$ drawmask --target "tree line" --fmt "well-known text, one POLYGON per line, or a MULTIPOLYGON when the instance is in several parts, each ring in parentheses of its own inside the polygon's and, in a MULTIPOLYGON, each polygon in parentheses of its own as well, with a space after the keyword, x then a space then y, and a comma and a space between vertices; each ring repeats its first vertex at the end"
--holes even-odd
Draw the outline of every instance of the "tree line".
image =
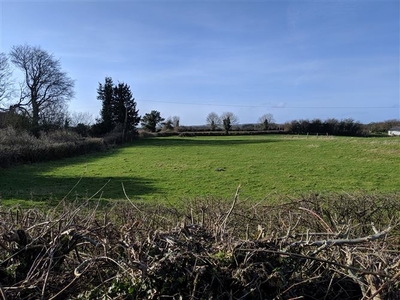
MULTIPOLYGON (((141 116, 129 85, 123 82, 114 83, 112 77, 106 77, 104 83, 99 83, 97 90, 97 99, 102 102, 100 115, 93 124, 89 113, 69 113, 67 104, 74 96, 74 81, 61 68, 61 63, 51 54, 39 47, 25 45, 13 46, 8 55, 0 52, 0 127, 9 126, 27 129, 37 137, 41 131, 63 128, 74 128, 80 135, 103 136, 110 133, 118 133, 124 142, 129 137, 136 137, 139 124, 143 130, 154 132, 161 130, 168 131, 178 131, 184 128, 180 123, 180 118, 175 116, 164 119, 159 111, 153 110, 141 116), (23 73, 22 80, 19 84, 19 89, 15 88, 12 66, 23 73)), ((324 120, 316 119, 312 120, 294 120, 284 125, 285 131, 297 134, 361 135, 364 130, 384 132, 389 125, 399 125, 399 120, 377 123, 371 123, 369 127, 350 119, 339 120, 333 119, 324 120)), ((212 111, 206 118, 206 127, 211 131, 223 131, 227 134, 239 125, 239 119, 233 112, 225 112, 220 115, 212 111)), ((259 118, 257 124, 245 124, 240 126, 245 130, 258 130, 265 131, 284 127, 276 125, 272 114, 266 113, 259 118)))
MULTIPOLYGON (((0 52, 0 124, 29 129, 34 135, 38 136, 40 132, 53 129, 73 127, 82 135, 88 135, 100 136, 114 131, 121 132, 124 140, 130 135, 135 134, 140 123, 143 129, 154 132, 160 129, 167 130, 177 130, 180 126, 180 119, 176 116, 164 119, 159 111, 153 110, 141 117, 137 108, 137 104, 128 85, 124 81, 114 85, 112 77, 106 77, 104 83, 99 83, 97 91, 97 99, 103 102, 99 117, 93 125, 89 127, 91 116, 84 113, 69 113, 67 103, 74 97, 74 81, 62 70, 60 61, 46 51, 39 47, 25 45, 13 46, 8 56, 0 52), (12 76, 12 66, 22 72, 23 81, 19 83, 19 91, 15 86, 12 76)), ((230 112, 226 112, 219 116, 213 112, 206 118, 212 131, 222 128, 228 133, 238 121, 238 117, 230 112)), ((261 122, 266 130, 273 119, 271 114, 265 114, 261 122)))
POLYGON ((99 84, 97 98, 102 101, 102 107, 100 115, 95 124, 91 127, 91 115, 87 113, 69 113, 67 104, 74 96, 74 81, 62 70, 60 61, 46 51, 39 47, 26 45, 13 46, 9 54, 0 53, 0 127, 10 126, 29 130, 33 134, 39 138, 40 132, 55 129, 74 127, 80 134, 85 135, 89 133, 96 136, 105 134, 114 130, 121 131, 124 140, 129 132, 136 132, 136 127, 141 119, 136 108, 136 103, 129 86, 123 82, 113 85, 112 78, 107 77, 104 84, 99 84), (13 75, 13 70, 20 70, 22 79, 17 89, 13 75))
MULTIPOLYGON (((230 112, 224 112, 219 116, 216 112, 212 112, 207 115, 206 122, 212 132, 218 129, 223 129, 227 135, 231 131, 233 126, 239 124, 239 119, 234 113, 230 112)), ((273 126, 275 121, 272 114, 268 113, 261 116, 258 120, 258 128, 255 128, 253 123, 252 130, 256 129, 265 131, 270 129, 271 126, 273 126)))

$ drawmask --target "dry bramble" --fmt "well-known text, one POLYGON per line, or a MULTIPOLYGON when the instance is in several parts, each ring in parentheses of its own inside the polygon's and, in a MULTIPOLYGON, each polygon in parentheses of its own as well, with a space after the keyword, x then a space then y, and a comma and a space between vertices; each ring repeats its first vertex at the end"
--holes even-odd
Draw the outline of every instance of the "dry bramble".
POLYGON ((232 203, 216 199, 197 199, 181 210, 166 206, 127 202, 105 208, 89 201, 78 203, 61 203, 50 211, 0 207, 1 224, 0 253, 0 299, 114 299, 343 299, 400 299, 399 223, 400 199, 398 194, 386 195, 338 194, 327 197, 313 195, 277 205, 239 201, 239 189, 232 203))

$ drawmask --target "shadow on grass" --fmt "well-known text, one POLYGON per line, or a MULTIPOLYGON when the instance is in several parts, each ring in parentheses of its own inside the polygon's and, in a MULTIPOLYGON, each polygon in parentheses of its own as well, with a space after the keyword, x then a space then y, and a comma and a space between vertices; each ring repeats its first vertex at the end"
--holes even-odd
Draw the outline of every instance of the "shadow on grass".
POLYGON ((134 177, 115 177, 111 178, 103 177, 53 177, 30 174, 16 178, 12 178, 12 182, 7 182, 7 178, 0 183, 0 196, 2 200, 7 200, 18 199, 36 201, 57 201, 65 198, 66 200, 87 199, 91 198, 96 199, 126 199, 124 188, 128 197, 133 200, 149 194, 155 194, 159 192, 154 186, 153 181, 146 178, 134 177))
MULTIPOLYGON (((255 139, 253 136, 238 137, 228 136, 215 136, 211 137, 165 137, 145 138, 137 140, 128 145, 133 147, 138 146, 164 146, 162 147, 171 146, 219 146, 217 147, 224 146, 246 145, 257 144, 265 144, 269 143, 282 142, 282 139, 274 138, 260 138, 258 135, 255 139)), ((288 138, 283 141, 290 141, 288 138)))
MULTIPOLYGON (((97 176, 74 176, 45 176, 54 169, 78 164, 83 166, 111 156, 116 156, 124 147, 119 147, 106 151, 55 161, 13 167, 0 171, 0 200, 11 200, 16 199, 38 201, 59 201, 68 195, 67 200, 94 198, 111 199, 124 199, 125 195, 121 183, 123 183, 128 197, 132 199, 140 199, 145 196, 157 196, 164 192, 156 188, 156 182, 150 178, 135 176, 116 176, 112 178, 107 176, 107 169, 97 176)), ((279 138, 241 137, 225 136, 227 137, 199 137, 189 138, 175 137, 149 138, 137 140, 125 146, 126 147, 163 147, 176 146, 180 147, 193 146, 218 146, 216 147, 257 144, 263 144, 283 141, 279 138)), ((110 170, 109 174, 115 174, 115 170, 110 170)))

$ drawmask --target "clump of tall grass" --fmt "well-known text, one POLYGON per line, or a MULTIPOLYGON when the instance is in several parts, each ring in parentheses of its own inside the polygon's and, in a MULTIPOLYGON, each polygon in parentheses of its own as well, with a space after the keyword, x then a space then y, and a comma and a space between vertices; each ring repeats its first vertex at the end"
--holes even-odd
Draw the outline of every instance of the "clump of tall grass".
POLYGON ((0 129, 0 167, 8 167, 12 165, 23 163, 29 163, 52 160, 84 154, 95 151, 99 151, 104 149, 104 141, 100 138, 83 138, 75 132, 64 130, 55 131, 41 134, 39 138, 37 138, 26 131, 20 130, 10 127, 4 129, 0 129))

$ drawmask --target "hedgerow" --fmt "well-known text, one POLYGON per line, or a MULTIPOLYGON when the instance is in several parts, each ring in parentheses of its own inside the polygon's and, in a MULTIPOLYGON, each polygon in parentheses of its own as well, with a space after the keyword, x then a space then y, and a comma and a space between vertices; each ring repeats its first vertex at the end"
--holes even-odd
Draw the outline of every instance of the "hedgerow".
POLYGON ((89 201, 72 203, 64 201, 51 210, 8 208, 0 207, 2 222, 0 228, 0 293, 4 299, 271 299, 400 299, 400 266, 399 195, 332 194, 328 197, 311 195, 285 203, 272 205, 241 201, 237 192, 233 202, 211 198, 189 201, 184 208, 133 202, 129 201, 100 208, 99 203, 89 201))
POLYGON ((46 133, 42 133, 39 139, 31 135, 26 131, 18 130, 10 127, 5 129, 0 129, 0 167, 8 167, 16 164, 40 162, 65 158, 89 153, 95 151, 100 151, 104 149, 104 143, 103 139, 97 138, 83 138, 74 132, 63 130, 46 133))

